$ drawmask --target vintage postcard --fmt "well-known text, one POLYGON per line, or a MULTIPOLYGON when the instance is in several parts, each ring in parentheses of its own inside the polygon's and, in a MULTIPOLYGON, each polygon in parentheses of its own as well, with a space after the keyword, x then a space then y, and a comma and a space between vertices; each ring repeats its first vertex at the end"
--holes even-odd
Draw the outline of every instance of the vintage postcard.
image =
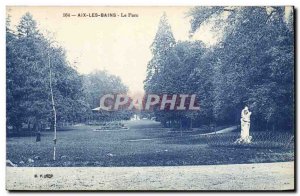
POLYGON ((6 148, 6 190, 76 190, 125 191, 269 191, 295 190, 295 107, 294 6, 272 6, 164 7, 121 7, 7 6, 6 11, 6 148))

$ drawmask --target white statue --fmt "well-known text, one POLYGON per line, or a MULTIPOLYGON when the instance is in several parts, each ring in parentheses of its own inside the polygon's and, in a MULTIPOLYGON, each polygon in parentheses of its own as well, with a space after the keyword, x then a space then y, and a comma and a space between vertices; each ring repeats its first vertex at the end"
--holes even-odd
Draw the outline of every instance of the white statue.
POLYGON ((251 138, 250 134, 250 117, 252 113, 249 110, 247 106, 242 110, 241 115, 241 137, 235 142, 238 143, 251 143, 252 136, 251 138))

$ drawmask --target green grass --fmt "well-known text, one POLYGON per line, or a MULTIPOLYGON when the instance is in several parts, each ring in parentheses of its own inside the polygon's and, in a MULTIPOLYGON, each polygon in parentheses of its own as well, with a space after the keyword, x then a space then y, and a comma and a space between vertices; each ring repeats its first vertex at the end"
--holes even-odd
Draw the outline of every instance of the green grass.
POLYGON ((53 132, 42 132, 42 142, 35 143, 35 137, 19 137, 7 139, 7 158, 19 166, 118 166, 151 166, 184 165, 232 164, 247 163, 289 161, 294 160, 294 153, 292 150, 276 148, 275 149, 261 148, 234 148, 230 146, 209 146, 205 141, 190 136, 198 132, 184 133, 182 137, 179 133, 172 133, 170 129, 162 128, 159 124, 149 120, 125 122, 130 129, 126 130, 100 131, 93 131, 98 126, 83 126, 71 127, 62 131, 58 131, 57 138, 57 161, 52 161, 53 151, 53 132), (34 160, 34 163, 29 163, 28 159, 34 159, 38 155, 41 160, 34 160))

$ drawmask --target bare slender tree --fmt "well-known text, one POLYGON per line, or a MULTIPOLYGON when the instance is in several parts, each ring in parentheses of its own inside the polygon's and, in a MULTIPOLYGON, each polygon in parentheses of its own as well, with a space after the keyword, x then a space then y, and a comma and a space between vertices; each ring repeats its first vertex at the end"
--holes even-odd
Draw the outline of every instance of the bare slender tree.
POLYGON ((53 159, 55 162, 56 158, 56 147, 57 137, 56 124, 57 122, 56 111, 54 97, 53 93, 52 80, 52 71, 50 55, 49 50, 48 52, 48 56, 49 72, 49 80, 50 88, 51 98, 52 106, 54 121, 54 137, 53 142, 54 140, 53 153, 53 159))

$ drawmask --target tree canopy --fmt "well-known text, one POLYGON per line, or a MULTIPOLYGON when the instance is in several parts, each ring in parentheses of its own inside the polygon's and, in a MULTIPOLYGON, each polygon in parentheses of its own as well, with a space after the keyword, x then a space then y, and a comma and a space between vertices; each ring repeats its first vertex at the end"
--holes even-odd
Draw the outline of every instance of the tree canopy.
POLYGON ((125 87, 120 79, 104 72, 98 72, 86 76, 80 75, 74 67, 67 61, 66 54, 63 48, 53 44, 54 41, 44 36, 38 29, 37 24, 30 13, 26 13, 20 20, 15 32, 10 25, 10 17, 7 18, 6 31, 6 57, 7 61, 6 70, 7 94, 7 125, 12 127, 16 130, 20 130, 23 124, 33 125, 34 129, 38 129, 42 126, 53 123, 50 94, 50 87, 49 83, 50 79, 50 68, 52 71, 52 82, 54 98, 57 112, 57 118, 58 122, 76 122, 88 119, 91 114, 91 109, 96 106, 96 92, 98 107, 101 93, 108 89, 112 89, 118 91, 127 92, 127 87, 125 87))
POLYGON ((188 14, 191 18, 191 38, 200 27, 207 24, 212 24, 212 30, 223 34, 215 46, 205 46, 201 41, 181 41, 175 42, 170 26, 167 22, 166 15, 162 16, 154 41, 151 47, 153 57, 148 65, 148 74, 145 83, 145 93, 183 93, 196 94, 200 102, 200 111, 192 114, 186 112, 179 115, 168 111, 160 112, 156 114, 158 120, 163 122, 173 118, 181 119, 190 118, 199 124, 209 124, 213 123, 226 124, 232 124, 239 123, 241 109, 247 104, 253 112, 253 127, 268 130, 273 129, 286 130, 292 130, 294 118, 294 36, 292 12, 288 15, 285 7, 196 7, 191 9, 188 14))

